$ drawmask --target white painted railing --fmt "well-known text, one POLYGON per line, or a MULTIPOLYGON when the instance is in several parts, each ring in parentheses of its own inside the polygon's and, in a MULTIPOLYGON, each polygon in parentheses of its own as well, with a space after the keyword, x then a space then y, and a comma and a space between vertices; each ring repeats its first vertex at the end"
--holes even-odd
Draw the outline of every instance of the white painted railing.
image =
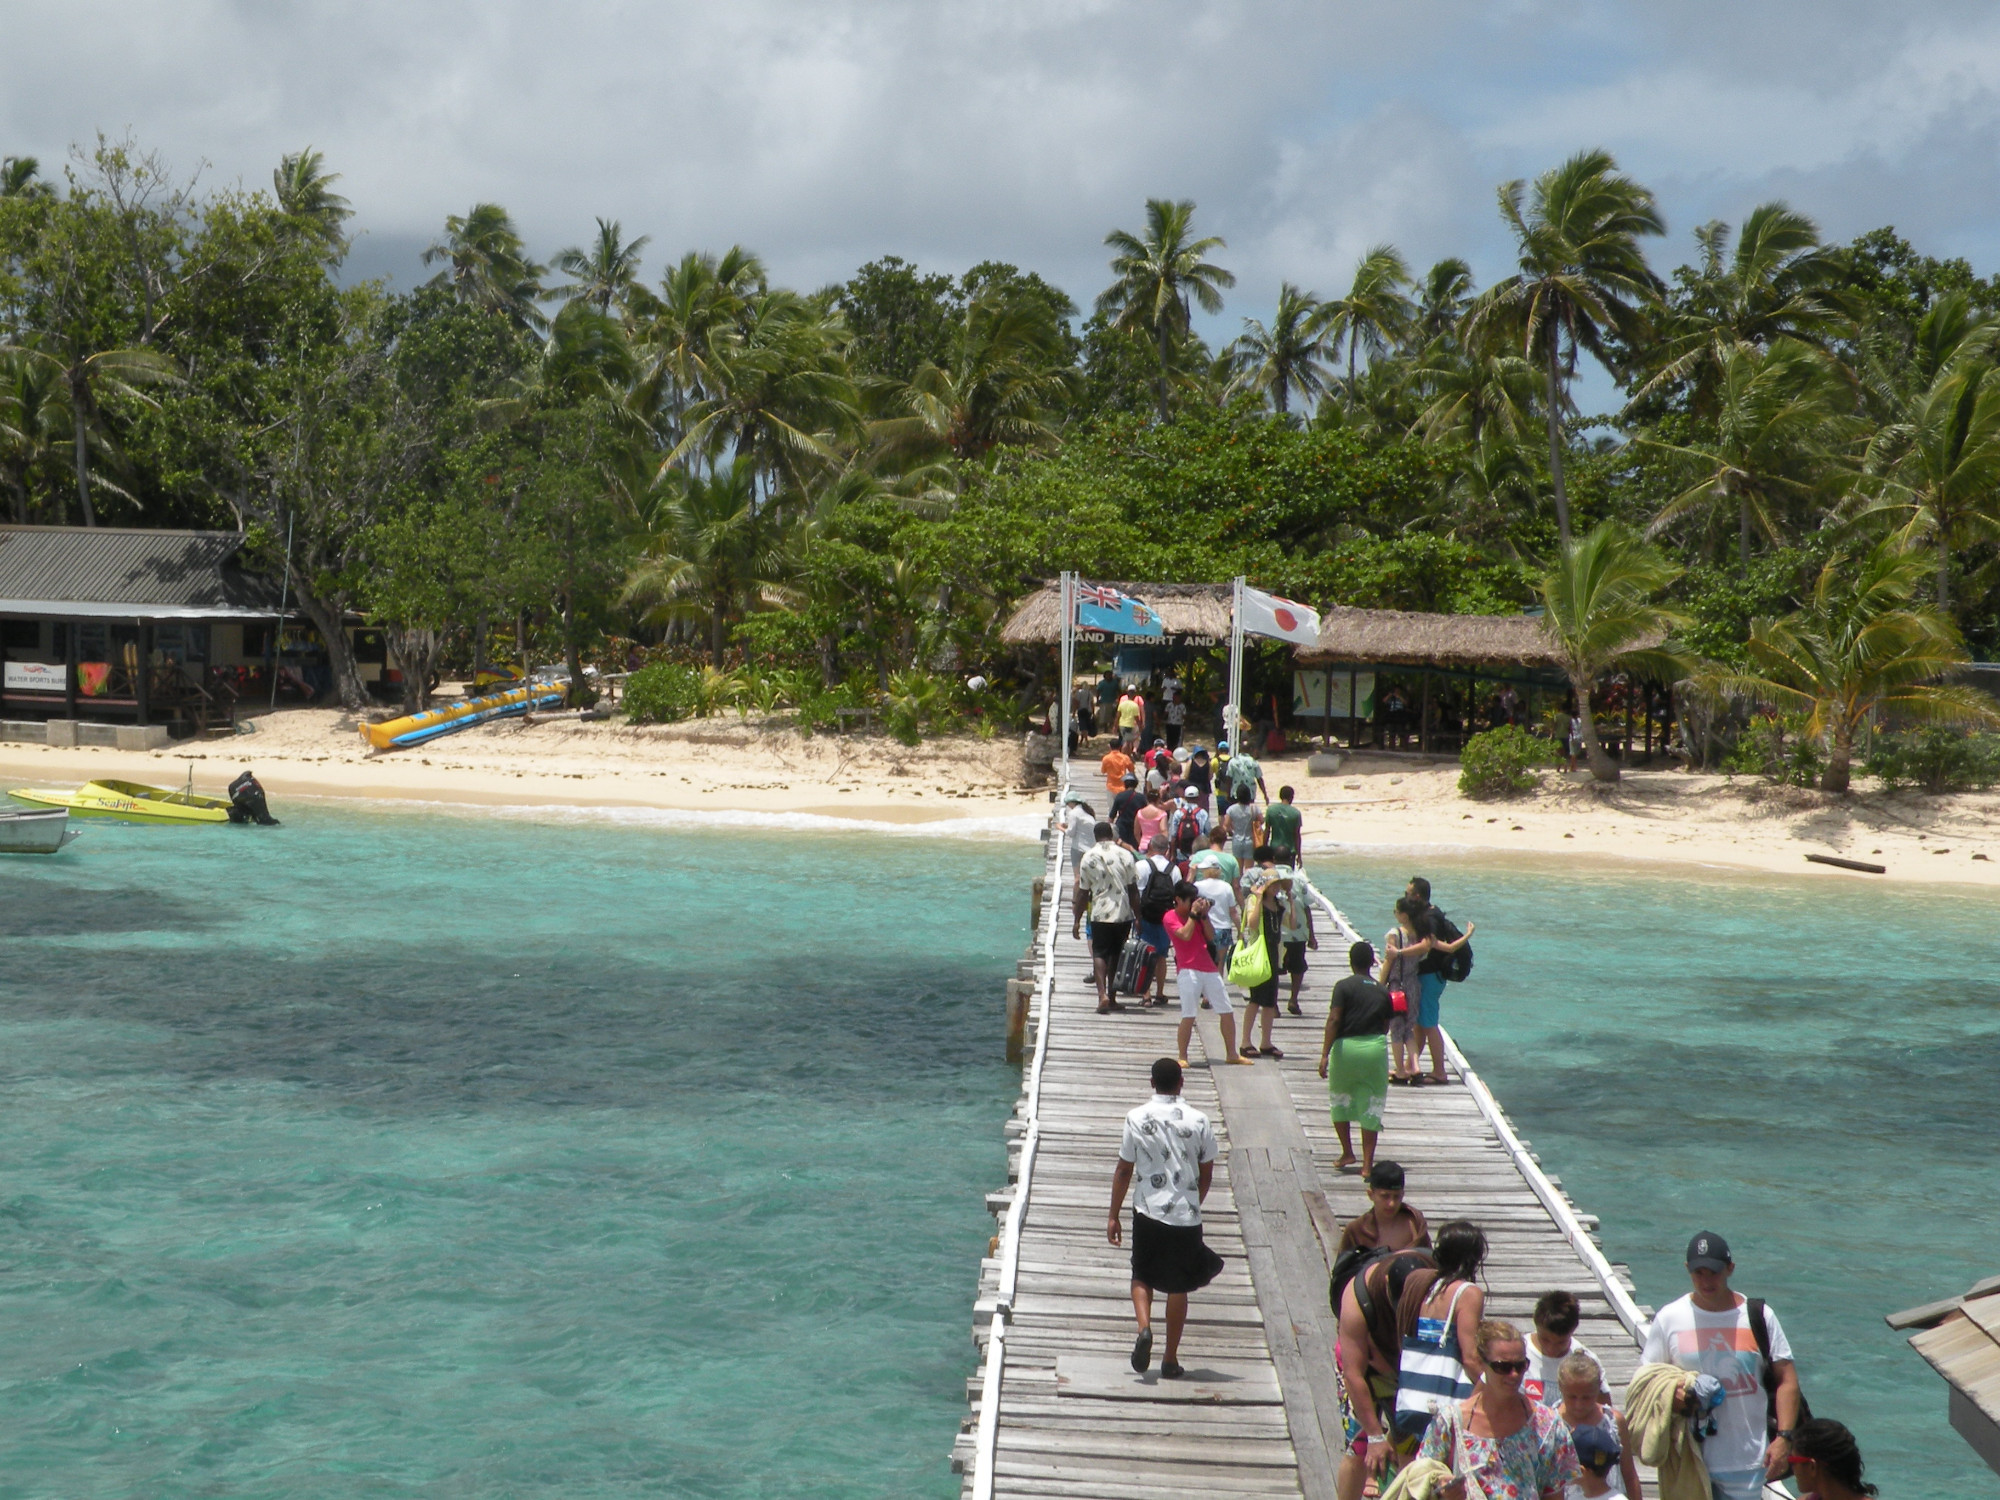
MULTIPOLYGON (((1447 1032, 1441 1029, 1448 1057, 1461 1074, 1464 1083, 1496 1137, 1569 1244, 1590 1269, 1617 1316, 1636 1340, 1643 1342, 1650 1324, 1558 1188, 1550 1181, 1517 1136, 1498 1103, 1447 1032)), ((1313 899, 1338 927, 1347 943, 1364 940, 1342 913, 1308 880, 1313 899)))
POLYGON ((994 1311, 981 1370, 982 1387, 976 1432, 971 1500, 992 1500, 1000 1394, 1005 1362, 1005 1340, 1018 1280, 1021 1229, 1025 1217, 1039 1143, 1039 1096, 1051 1029, 1055 945, 1060 915, 1067 829, 1066 781, 1056 802, 1057 814, 1050 841, 1052 852, 1042 910, 1042 956, 1032 1015, 1037 1037, 1027 1080, 1025 1122, 1015 1190, 1000 1236, 1000 1263, 994 1311))

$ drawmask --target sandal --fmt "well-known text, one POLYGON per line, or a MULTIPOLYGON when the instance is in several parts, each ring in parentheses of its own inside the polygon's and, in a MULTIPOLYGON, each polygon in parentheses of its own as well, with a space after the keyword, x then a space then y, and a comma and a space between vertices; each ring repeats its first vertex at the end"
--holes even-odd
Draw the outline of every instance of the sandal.
POLYGON ((1262 1049, 1262 1055, 1269 1058, 1281 1060, 1285 1055, 1281 1050, 1274 1046, 1267 1046, 1262 1049))

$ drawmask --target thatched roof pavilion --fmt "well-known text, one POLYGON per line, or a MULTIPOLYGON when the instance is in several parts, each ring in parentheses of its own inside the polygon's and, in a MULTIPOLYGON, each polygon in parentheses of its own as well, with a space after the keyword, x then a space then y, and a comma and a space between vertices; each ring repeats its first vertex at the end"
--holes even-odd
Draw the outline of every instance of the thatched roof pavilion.
POLYGON ((1467 670, 1554 666, 1557 661, 1542 617, 1522 615, 1450 615, 1337 607, 1322 612, 1319 645, 1297 649, 1300 665, 1317 666, 1344 663, 1467 670))
MULTIPOLYGON (((1142 602, 1160 616, 1165 634, 1163 644, 1224 644, 1229 639, 1232 584, 1173 584, 1112 582, 1107 585, 1142 602)), ((1055 645, 1060 643, 1062 620, 1059 581, 1051 581, 1020 602, 1002 630, 1001 639, 1009 645, 1055 645)))

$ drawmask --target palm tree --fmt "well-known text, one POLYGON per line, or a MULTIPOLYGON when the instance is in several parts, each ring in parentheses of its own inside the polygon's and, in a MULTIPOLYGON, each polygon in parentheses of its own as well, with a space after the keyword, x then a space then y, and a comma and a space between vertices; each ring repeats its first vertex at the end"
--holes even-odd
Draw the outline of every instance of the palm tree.
POLYGON ((1255 391, 1268 397, 1279 416, 1288 414, 1292 392, 1315 404, 1327 389, 1326 334, 1319 318, 1321 304, 1312 293, 1302 291, 1290 282, 1282 282, 1271 325, 1245 318, 1245 333, 1237 340, 1234 353, 1238 373, 1230 389, 1255 391))
POLYGON ((1067 355, 1053 311, 1043 299, 977 297, 968 305, 961 324, 957 357, 948 368, 925 361, 898 395, 909 415, 875 425, 877 443, 887 450, 930 454, 946 452, 962 463, 983 461, 998 445, 1050 446, 1058 439, 1051 415, 1071 386, 1067 355))
POLYGON ((1809 346, 1784 337, 1763 352, 1748 343, 1725 346, 1717 359, 1713 425, 1697 429, 1710 435, 1675 443, 1649 433, 1637 438, 1639 445, 1683 459, 1697 476, 1662 508, 1647 530, 1653 536, 1685 516, 1705 510, 1734 512, 1740 564, 1748 569, 1753 528, 1774 544, 1782 539, 1781 515, 1786 502, 1810 495, 1826 471, 1841 433, 1842 384, 1828 360, 1809 346))
POLYGON ((1456 437, 1476 447, 1493 434, 1511 444, 1523 441, 1536 419, 1535 409, 1542 394, 1542 378, 1531 361, 1510 352, 1479 349, 1464 352, 1437 340, 1411 370, 1413 381, 1427 399, 1415 425, 1417 431, 1432 441, 1456 437))
POLYGON ((1638 307, 1657 298, 1661 285, 1647 265, 1639 238, 1665 232, 1651 192, 1619 172, 1609 152, 1589 149, 1537 178, 1531 192, 1521 179, 1501 185, 1499 207, 1517 242, 1519 272, 1487 291, 1471 315, 1476 327, 1497 326, 1516 335, 1525 354, 1542 364, 1546 382, 1545 409, 1554 500, 1561 544, 1570 544, 1570 521, 1563 469, 1563 413, 1580 350, 1609 365, 1605 335, 1636 332, 1638 307))
POLYGON ((103 423, 106 400, 126 400, 149 406, 158 404, 139 387, 180 381, 180 371, 165 357, 150 348, 125 348, 93 351, 74 347, 60 359, 71 420, 74 470, 81 513, 85 526, 96 526, 97 520, 91 496, 89 450, 93 438, 108 446, 109 434, 103 423))
POLYGON ((1448 257, 1435 263, 1420 281, 1410 334, 1415 341, 1427 343, 1454 335, 1472 304, 1474 281, 1472 270, 1467 262, 1456 257, 1448 257))
POLYGON ((1212 251, 1227 247, 1221 236, 1192 239, 1190 231, 1195 206, 1192 201, 1147 200, 1147 229, 1143 238, 1118 229, 1111 232, 1103 242, 1116 251, 1109 265, 1118 279, 1097 298, 1096 309, 1114 319, 1117 327, 1152 338, 1157 357, 1157 397, 1160 422, 1171 420, 1169 397, 1174 343, 1190 331, 1190 298, 1211 315, 1223 307, 1221 290, 1235 285, 1233 273, 1205 259, 1212 251))
POLYGON ((2000 492, 2000 372, 1994 362, 2000 326, 1972 313, 1963 293, 1952 293, 1936 302, 1917 326, 1913 358, 1886 373, 1879 359, 1870 359, 1868 390, 1875 407, 1891 414, 1875 431, 1865 452, 1859 492, 1873 501, 1872 512, 1906 512, 1911 534, 1929 536, 1933 547, 1936 606, 1950 608, 1950 562, 1953 551, 2000 534, 2000 519, 1994 515, 1994 496, 2000 492))
POLYGON ((29 481, 34 472, 56 458, 69 435, 70 421, 60 363, 34 350, 15 348, 0 351, 0 480, 13 497, 13 518, 18 524, 28 521, 29 481))
POLYGON ((323 154, 309 146, 303 151, 284 155, 273 173, 273 185, 279 209, 300 222, 312 237, 319 240, 336 260, 345 254, 346 240, 342 226, 353 214, 349 200, 331 190, 342 174, 326 172, 323 154))
POLYGON ((54 195, 52 187, 40 177, 39 159, 33 156, 8 156, 0 159, 0 198, 42 198, 54 195))
POLYGON ((1373 357, 1383 353, 1408 332, 1416 312, 1404 291, 1411 284, 1407 264, 1394 245, 1379 244, 1368 250, 1359 263, 1347 295, 1323 303, 1320 316, 1334 349, 1344 341, 1347 346, 1347 383, 1351 388, 1356 381, 1358 351, 1365 347, 1373 357))
POLYGON ((1653 601, 1682 571, 1617 521, 1606 521, 1577 542, 1564 546, 1555 566, 1545 573, 1537 586, 1545 606, 1545 625, 1559 664, 1569 681, 1578 706, 1591 773, 1600 783, 1619 780, 1619 768, 1598 742, 1591 693, 1601 676, 1618 668, 1669 678, 1680 676, 1687 664, 1684 655, 1661 644, 1663 638, 1685 618, 1653 601))
POLYGON ((739 245, 719 256, 689 251, 662 280, 659 297, 636 285, 630 292, 630 308, 641 327, 639 342, 647 366, 640 403, 669 427, 663 435, 670 447, 682 440, 685 415, 690 402, 720 391, 720 359, 738 337, 752 301, 766 289, 766 273, 759 258, 739 245))
POLYGON ((1836 794, 1848 791, 1856 731, 1885 711, 1917 722, 2000 726, 2000 709, 1974 688, 1941 686, 1937 681, 1970 661, 1957 629, 1943 612, 1910 603, 1929 565, 1924 557, 1894 536, 1881 540, 1862 559, 1834 558, 1824 566, 1804 607, 1781 619, 1754 621, 1747 644, 1750 671, 1707 673, 1701 683, 1710 692, 1749 692, 1808 715, 1807 733, 1824 738, 1829 750, 1822 788, 1836 794))
POLYGON ((555 288, 550 295, 559 300, 586 298, 595 302, 600 311, 608 311, 612 302, 625 296, 636 283, 641 251, 651 242, 649 235, 624 243, 621 223, 597 218, 597 237, 588 249, 573 246, 559 251, 552 262, 555 270, 574 279, 571 285, 555 288))
POLYGON ((1840 268, 1837 256, 1822 246, 1815 222, 1778 201, 1759 205, 1745 220, 1730 253, 1731 226, 1716 220, 1695 231, 1703 263, 1666 310, 1651 362, 1655 370, 1632 395, 1635 404, 1670 386, 1686 386, 1690 411, 1706 416, 1716 410, 1725 359, 1732 349, 1767 349, 1781 338, 1825 350, 1841 321, 1831 288, 1840 268))
POLYGON ((430 245, 422 254, 424 264, 442 261, 448 265, 430 284, 450 286, 460 301, 501 313, 524 329, 539 330, 546 322, 533 304, 545 295, 539 279, 548 269, 528 259, 520 233, 504 208, 494 203, 475 204, 465 216, 448 216, 445 238, 430 245))
POLYGON ((794 554, 784 518, 758 500, 756 467, 749 458, 743 458, 707 477, 667 470, 642 514, 642 552, 623 589, 623 602, 647 606, 649 622, 706 617, 713 665, 722 667, 727 623, 755 602, 783 602, 785 584, 794 574, 794 554))

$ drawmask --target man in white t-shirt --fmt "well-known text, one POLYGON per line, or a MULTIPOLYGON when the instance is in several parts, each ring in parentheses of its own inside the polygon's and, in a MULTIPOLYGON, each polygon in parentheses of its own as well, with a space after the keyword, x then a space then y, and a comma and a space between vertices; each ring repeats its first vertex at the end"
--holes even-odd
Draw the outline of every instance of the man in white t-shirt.
POLYGON ((1212 1281, 1224 1261, 1203 1243, 1200 1205, 1210 1188, 1219 1144, 1207 1116, 1180 1099, 1183 1072, 1176 1058, 1162 1057, 1151 1066, 1152 1098, 1126 1115, 1114 1179, 1106 1236, 1114 1247, 1123 1243, 1122 1210, 1127 1191, 1134 1188, 1131 1295, 1139 1330, 1131 1355, 1132 1369, 1142 1374, 1150 1367, 1152 1340, 1151 1314, 1154 1291, 1165 1292, 1167 1328, 1161 1376, 1175 1380, 1185 1373, 1176 1356, 1187 1316, 1188 1294, 1212 1281))
POLYGON ((1685 1259, 1694 1291, 1662 1308, 1652 1323, 1641 1353, 1641 1364, 1666 1363, 1715 1378, 1725 1391, 1721 1406, 1711 1414, 1715 1430, 1704 1438, 1702 1451, 1717 1500, 1758 1500, 1764 1484, 1788 1474, 1792 1432, 1799 1419, 1800 1389, 1791 1349, 1775 1312, 1757 1302, 1754 1310, 1762 1315, 1769 1354, 1767 1363, 1751 1320, 1752 1303, 1728 1287, 1734 1267, 1726 1240, 1706 1229, 1692 1238, 1685 1259), (1765 1383, 1767 1371, 1775 1386, 1768 1396, 1765 1383), (1771 1396, 1775 1398, 1775 1424, 1770 1421, 1771 1396))
POLYGON ((1573 1336, 1581 1321, 1581 1308, 1577 1296, 1566 1290, 1554 1290, 1541 1295, 1533 1310, 1533 1330, 1527 1342, 1528 1371, 1521 1385, 1522 1393, 1530 1399, 1554 1408, 1560 1405, 1561 1395, 1557 1372, 1562 1361, 1573 1353, 1593 1354, 1591 1349, 1573 1336))

